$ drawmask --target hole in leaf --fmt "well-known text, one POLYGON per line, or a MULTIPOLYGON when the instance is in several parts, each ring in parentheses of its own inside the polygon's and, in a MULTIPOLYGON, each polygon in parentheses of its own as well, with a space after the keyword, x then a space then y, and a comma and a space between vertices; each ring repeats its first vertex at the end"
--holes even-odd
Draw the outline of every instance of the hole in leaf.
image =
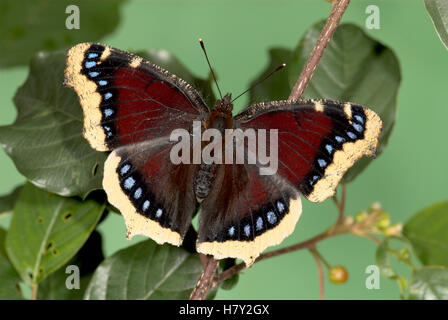
POLYGON ((54 246, 54 241, 52 240, 50 240, 47 245, 46 247, 46 251, 50 251, 54 246))
POLYGON ((52 253, 55 257, 56 256, 59 254, 59 250, 55 249, 53 249, 52 253))
POLYGON ((41 266, 40 268, 39 266, 39 274, 42 274, 44 270, 45 269, 41 266))
POLYGON ((27 274, 30 279, 33 280, 33 274, 31 270, 27 270, 27 274))
POLYGON ((66 221, 70 220, 72 218, 73 214, 71 211, 66 212, 63 216, 63 220, 66 221))
POLYGON ((43 223, 44 221, 44 219, 42 217, 38 217, 37 220, 38 223, 43 223))

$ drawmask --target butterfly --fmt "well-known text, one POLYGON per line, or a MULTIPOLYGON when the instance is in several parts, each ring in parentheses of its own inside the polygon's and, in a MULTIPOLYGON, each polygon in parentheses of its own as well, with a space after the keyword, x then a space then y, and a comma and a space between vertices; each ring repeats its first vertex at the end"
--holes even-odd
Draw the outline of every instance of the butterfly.
POLYGON ((320 202, 332 196, 344 173, 362 156, 374 157, 383 123, 377 114, 368 108, 355 104, 324 100, 274 101, 252 104, 233 117, 230 93, 218 100, 213 108, 209 108, 201 94, 188 83, 164 69, 133 54, 97 43, 82 43, 70 48, 67 54, 64 85, 74 88, 78 95, 84 114, 84 136, 93 148, 99 151, 111 151, 104 165, 103 187, 110 203, 120 210, 125 220, 128 238, 141 233, 160 244, 167 243, 180 247, 199 204, 201 209, 196 247, 198 252, 220 259, 230 257, 242 259, 249 267, 266 248, 280 243, 293 231, 302 211, 301 194, 313 202, 320 202), (203 128, 237 129, 261 131, 275 129, 278 133, 278 167, 275 174, 261 175, 257 164, 240 164, 173 163, 169 155, 174 143, 169 137, 175 129, 184 129, 191 134, 193 121, 200 121, 203 128))

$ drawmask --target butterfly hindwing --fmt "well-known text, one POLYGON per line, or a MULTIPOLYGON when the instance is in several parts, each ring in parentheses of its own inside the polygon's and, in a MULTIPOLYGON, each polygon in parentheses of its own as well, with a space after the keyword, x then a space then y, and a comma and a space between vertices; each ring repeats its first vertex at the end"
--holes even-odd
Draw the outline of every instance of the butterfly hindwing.
POLYGON ((109 202, 119 209, 125 219, 129 238, 138 233, 149 237, 161 244, 166 242, 179 246, 187 231, 196 208, 196 201, 192 186, 196 165, 174 165, 170 160, 170 150, 171 144, 168 136, 117 148, 109 155, 105 164, 103 186, 108 196, 109 202))
POLYGON ((200 94, 186 82, 165 70, 135 55, 104 45, 93 43, 81 43, 71 48, 67 55, 67 66, 65 72, 65 84, 74 88, 78 95, 84 111, 84 135, 94 149, 101 151, 111 150, 120 146, 164 136, 169 134, 173 129, 191 127, 192 120, 200 118, 201 114, 208 112, 208 108, 200 94))
POLYGON ((348 103, 342 103, 326 100, 306 100, 302 101, 277 101, 252 105, 234 118, 242 128, 267 129, 278 129, 278 173, 287 179, 295 186, 310 200, 314 202, 320 202, 333 195, 337 186, 343 175, 361 156, 374 156, 382 126, 380 118, 371 110, 362 106, 348 103))
POLYGON ((197 250, 202 253, 212 255, 218 259, 229 257, 239 258, 245 261, 247 266, 251 265, 255 260, 267 247, 278 244, 293 231, 301 213, 301 201, 298 191, 283 178, 277 175, 265 176, 259 174, 258 169, 255 165, 219 165, 216 170, 216 177, 210 195, 202 202, 198 236, 197 250))

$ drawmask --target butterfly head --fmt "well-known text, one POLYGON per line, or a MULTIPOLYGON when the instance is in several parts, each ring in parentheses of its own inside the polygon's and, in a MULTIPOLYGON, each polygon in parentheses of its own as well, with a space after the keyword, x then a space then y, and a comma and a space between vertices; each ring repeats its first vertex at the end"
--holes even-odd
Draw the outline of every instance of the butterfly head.
POLYGON ((224 112, 230 112, 233 110, 233 106, 232 102, 231 93, 227 93, 222 99, 218 99, 215 104, 214 109, 214 110, 224 112))

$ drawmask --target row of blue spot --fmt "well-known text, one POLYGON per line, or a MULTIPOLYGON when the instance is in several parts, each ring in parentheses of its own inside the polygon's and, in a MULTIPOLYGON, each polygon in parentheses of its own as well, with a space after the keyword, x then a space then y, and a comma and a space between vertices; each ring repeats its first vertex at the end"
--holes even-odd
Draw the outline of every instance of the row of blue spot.
MULTIPOLYGON (((362 133, 364 130, 364 126, 363 128, 364 121, 363 117, 357 114, 356 113, 353 117, 357 122, 352 121, 352 126, 357 132, 362 133)), ((328 163, 327 161, 321 158, 317 158, 317 162, 320 168, 324 169, 327 167, 328 163)), ((326 143, 325 148, 327 151, 329 156, 330 156, 334 153, 334 148, 331 144, 327 144, 326 143)), ((319 175, 314 175, 310 178, 309 182, 310 186, 313 186, 317 181, 320 177, 319 175)), ((337 134, 334 138, 339 144, 343 144, 347 141, 345 138, 338 135, 337 134)), ((354 140, 358 139, 358 136, 354 133, 348 130, 345 132, 350 139, 354 140)))
MULTIPOLYGON (((137 187, 134 191, 133 194, 131 191, 134 187, 136 184, 136 179, 131 175, 126 178, 123 183, 123 186, 129 193, 132 193, 132 196, 135 200, 139 200, 143 195, 143 190, 141 187, 137 187)), ((122 177, 126 176, 130 170, 131 169, 131 165, 129 164, 125 164, 120 168, 119 172, 122 177)), ((151 203, 149 199, 145 199, 142 204, 141 209, 142 211, 146 213, 150 207, 151 203)), ((161 217, 163 213, 163 209, 158 207, 155 214, 156 218, 160 218, 161 217)))
MULTIPOLYGON (((110 108, 106 108, 103 110, 103 114, 106 119, 111 117, 114 113, 114 109, 110 108)), ((93 60, 87 60, 85 63, 85 68, 90 69, 97 65, 97 62, 93 60)), ((91 79, 96 78, 100 75, 100 71, 91 71, 87 73, 91 79)), ((109 138, 113 136, 112 131, 110 127, 108 126, 103 126, 103 127, 106 132, 106 136, 109 138)), ((97 85, 103 87, 107 85, 109 81, 102 79, 100 79, 96 81, 97 85)), ((94 59, 99 57, 99 53, 88 53, 87 55, 87 59, 94 59)), ((107 92, 103 94, 103 99, 105 100, 109 100, 114 95, 110 92, 107 92)))
MULTIPOLYGON (((276 224, 278 220, 277 216, 273 210, 269 210, 266 214, 266 219, 268 223, 272 226, 276 224)), ((260 215, 256 220, 255 225, 255 230, 260 232, 263 228, 263 223, 264 225, 263 219, 260 215)), ((250 224, 246 224, 243 228, 244 235, 248 238, 252 237, 251 236, 252 229, 250 224)), ((282 201, 278 200, 276 204, 277 206, 278 211, 280 214, 284 213, 285 209, 285 205, 282 201)), ((228 229, 228 236, 231 238, 235 237, 236 227, 231 225, 228 229)))

